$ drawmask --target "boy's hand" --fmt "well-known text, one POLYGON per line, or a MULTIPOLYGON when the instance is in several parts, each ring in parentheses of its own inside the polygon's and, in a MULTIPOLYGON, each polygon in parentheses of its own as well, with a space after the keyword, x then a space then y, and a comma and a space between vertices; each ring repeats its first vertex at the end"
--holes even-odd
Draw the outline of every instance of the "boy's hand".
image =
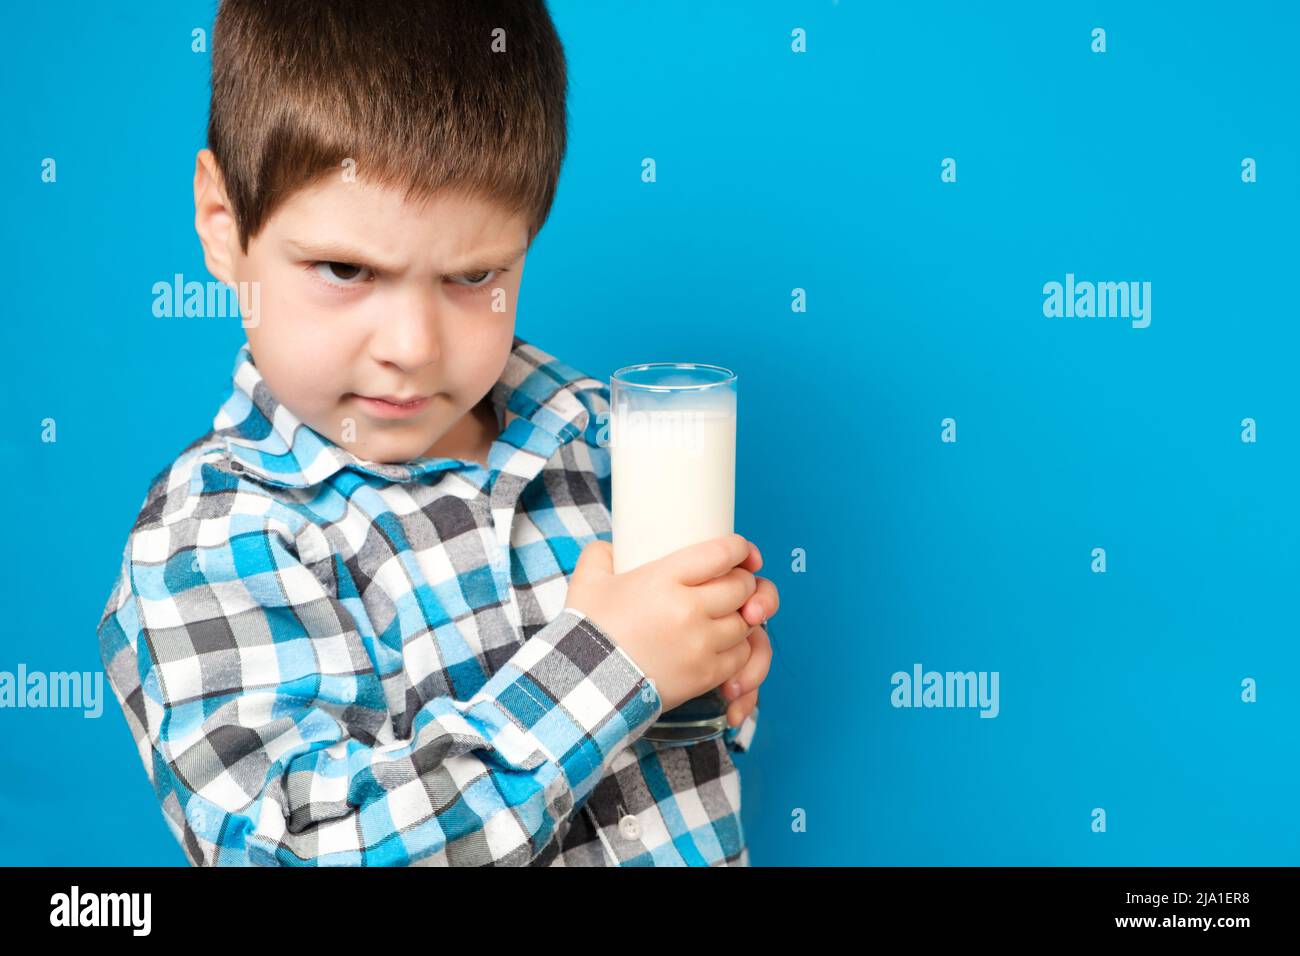
MULTIPOLYGON (((768 674, 772 655, 772 648, 764 624, 779 609, 779 598, 775 586, 770 580, 759 578, 757 592, 743 610, 748 621, 757 616, 756 626, 752 628, 747 636, 751 646, 751 656, 739 672, 722 684, 720 689, 725 699, 729 701, 727 715, 730 726, 739 726, 753 711, 757 705, 759 687, 768 674)), ((756 573, 762 566, 761 554, 755 545, 742 567, 756 573)))
POLYGON ((739 726, 753 711, 757 705, 759 687, 768 674, 772 655, 770 640, 763 626, 757 626, 750 630, 748 637, 751 648, 751 656, 739 672, 723 684, 720 689, 724 697, 728 702, 727 719, 729 726, 739 726))
POLYGON ((613 546, 605 540, 593 540, 583 549, 569 583, 566 605, 582 612, 610 636, 653 682, 665 712, 716 687, 743 668, 754 650, 748 638, 752 626, 740 609, 760 617, 772 602, 759 593, 759 583, 745 565, 754 563, 756 551, 740 534, 730 534, 691 545, 621 574, 613 574, 613 546))

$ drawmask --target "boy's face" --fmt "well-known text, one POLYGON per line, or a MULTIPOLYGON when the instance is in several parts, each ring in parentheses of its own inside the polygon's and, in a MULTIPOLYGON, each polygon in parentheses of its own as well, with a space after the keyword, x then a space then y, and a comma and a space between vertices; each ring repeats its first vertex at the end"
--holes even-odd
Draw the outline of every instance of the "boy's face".
POLYGON ((403 190, 330 176, 296 192, 275 210, 243 254, 218 169, 209 150, 199 153, 195 182, 196 222, 210 272, 229 285, 258 282, 257 313, 244 319, 253 360, 273 395, 308 426, 365 460, 398 463, 423 455, 471 458, 497 433, 490 407, 474 408, 490 392, 508 360, 514 334, 515 312, 527 245, 527 221, 480 199, 444 193, 423 204, 404 200, 403 190), (420 399, 411 407, 394 406, 381 399, 420 399))

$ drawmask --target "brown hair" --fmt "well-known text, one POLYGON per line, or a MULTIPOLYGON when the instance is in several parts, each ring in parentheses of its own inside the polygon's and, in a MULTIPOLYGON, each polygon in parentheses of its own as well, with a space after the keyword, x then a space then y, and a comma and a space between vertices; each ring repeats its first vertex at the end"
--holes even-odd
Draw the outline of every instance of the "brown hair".
POLYGON ((223 174, 244 251, 278 205, 295 192, 355 159, 357 178, 407 189, 407 197, 427 197, 445 188, 499 203, 508 213, 527 215, 530 244, 549 214, 566 148, 567 81, 564 51, 543 0, 222 0, 214 26, 208 144, 223 174))

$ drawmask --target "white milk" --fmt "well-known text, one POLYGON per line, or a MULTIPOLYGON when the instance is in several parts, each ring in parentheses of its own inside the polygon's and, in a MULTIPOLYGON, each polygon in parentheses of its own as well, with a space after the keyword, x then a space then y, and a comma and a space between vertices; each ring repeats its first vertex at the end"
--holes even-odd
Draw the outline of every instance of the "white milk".
POLYGON ((689 395, 675 396, 665 407, 672 411, 652 414, 642 410, 628 411, 626 407, 611 410, 610 442, 611 458, 612 534, 615 573, 621 573, 695 543, 734 532, 736 420, 734 395, 699 406, 689 395))

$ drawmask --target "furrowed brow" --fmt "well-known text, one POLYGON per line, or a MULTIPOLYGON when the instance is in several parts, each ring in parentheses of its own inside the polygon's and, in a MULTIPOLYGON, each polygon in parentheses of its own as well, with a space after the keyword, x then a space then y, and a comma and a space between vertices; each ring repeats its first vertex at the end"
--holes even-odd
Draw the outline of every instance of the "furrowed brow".
POLYGON ((287 240, 286 245, 298 256, 304 259, 346 263, 364 266, 382 272, 395 271, 395 267, 385 263, 362 251, 338 242, 329 241, 321 242, 287 240))
MULTIPOLYGON (((395 271, 395 267, 388 266, 363 252, 340 243, 332 242, 315 243, 310 241, 287 240, 287 244, 295 254, 302 258, 323 261, 341 262, 365 266, 381 272, 395 271)), ((475 254, 462 260, 463 266, 447 271, 447 275, 459 276, 482 271, 503 270, 515 264, 528 250, 527 244, 514 248, 475 254)))
POLYGON ((461 267, 450 271, 446 274, 459 276, 477 272, 486 271, 503 270, 515 264, 527 251, 528 247, 524 245, 516 248, 477 254, 465 259, 461 267))

